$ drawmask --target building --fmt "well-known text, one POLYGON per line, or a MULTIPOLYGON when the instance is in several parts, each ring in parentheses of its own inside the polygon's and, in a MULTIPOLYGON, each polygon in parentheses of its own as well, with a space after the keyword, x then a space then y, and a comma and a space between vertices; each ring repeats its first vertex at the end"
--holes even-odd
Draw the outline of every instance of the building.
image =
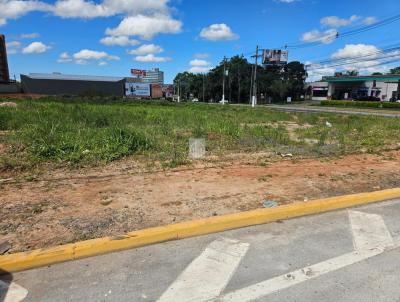
POLYGON ((6 47, 5 37, 4 35, 0 35, 0 83, 9 83, 10 81, 9 73, 7 56, 6 47))
POLYGON ((324 77, 322 81, 310 83, 308 90, 312 100, 321 101, 330 99, 339 100, 366 100, 389 101, 395 101, 400 99, 400 75, 378 75, 376 76, 346 76, 324 77))
POLYGON ((315 82, 308 84, 307 91, 307 95, 311 100, 316 101, 323 101, 328 99, 328 82, 324 81, 317 81, 319 82, 315 82))
POLYGON ((348 76, 326 77, 324 79, 328 84, 327 96, 329 99, 342 100, 370 100, 393 101, 400 100, 400 75, 378 75, 376 76, 348 76))
POLYGON ((157 84, 163 85, 164 83, 164 72, 159 70, 159 68, 157 68, 150 70, 146 70, 144 74, 141 78, 141 81, 142 83, 157 84))
POLYGON ((123 77, 89 76, 83 75, 69 75, 58 73, 46 74, 36 73, 32 73, 28 75, 21 75, 21 84, 23 92, 26 93, 50 95, 68 95, 91 96, 125 96, 125 85, 126 79, 123 77))

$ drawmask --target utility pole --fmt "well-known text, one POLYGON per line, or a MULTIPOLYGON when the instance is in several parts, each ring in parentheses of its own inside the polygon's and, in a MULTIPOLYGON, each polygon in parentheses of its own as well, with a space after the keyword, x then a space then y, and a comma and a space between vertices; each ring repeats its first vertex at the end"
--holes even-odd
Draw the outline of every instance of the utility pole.
POLYGON ((203 74, 203 83, 202 90, 202 94, 203 104, 205 101, 205 74, 203 74))
POLYGON ((178 104, 180 101, 180 79, 178 82, 178 104))
POLYGON ((253 86, 252 103, 251 101, 253 109, 256 106, 257 102, 257 75, 258 59, 258 55, 259 47, 257 44, 255 58, 254 75, 253 86))
POLYGON ((226 57, 224 56, 223 74, 223 83, 222 98, 221 102, 224 106, 225 102, 225 82, 226 66, 226 57))

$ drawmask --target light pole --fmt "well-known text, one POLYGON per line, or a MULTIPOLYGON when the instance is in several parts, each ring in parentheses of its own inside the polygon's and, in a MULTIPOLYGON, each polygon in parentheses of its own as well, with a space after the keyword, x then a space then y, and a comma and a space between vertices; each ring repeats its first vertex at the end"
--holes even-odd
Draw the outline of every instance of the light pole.
POLYGON ((225 102, 225 82, 226 66, 226 57, 224 57, 223 75, 223 83, 222 94, 222 98, 221 102, 224 106, 225 102))

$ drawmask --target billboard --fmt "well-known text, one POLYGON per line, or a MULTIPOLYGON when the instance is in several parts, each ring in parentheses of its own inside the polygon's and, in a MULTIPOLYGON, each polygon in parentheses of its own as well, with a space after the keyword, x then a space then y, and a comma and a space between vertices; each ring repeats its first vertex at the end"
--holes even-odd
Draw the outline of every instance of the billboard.
POLYGON ((5 41, 5 37, 4 35, 0 35, 0 82, 3 82, 8 83, 10 79, 9 77, 9 73, 7 59, 6 45, 5 41))
POLYGON ((288 51, 286 50, 275 50, 265 49, 263 53, 263 64, 266 65, 282 65, 287 63, 288 59, 288 51))
POLYGON ((131 69, 131 74, 136 77, 142 77, 146 76, 146 70, 135 69, 131 69))
POLYGON ((173 98, 174 92, 174 86, 172 85, 163 85, 162 88, 163 93, 163 97, 168 98, 173 98))
POLYGON ((151 95, 150 84, 140 83, 125 83, 125 92, 126 96, 133 97, 150 97, 151 95))

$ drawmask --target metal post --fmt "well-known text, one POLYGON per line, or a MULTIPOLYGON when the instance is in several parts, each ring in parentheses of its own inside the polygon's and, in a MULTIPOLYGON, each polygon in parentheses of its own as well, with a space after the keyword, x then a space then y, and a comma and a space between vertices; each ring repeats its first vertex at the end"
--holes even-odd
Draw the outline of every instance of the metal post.
POLYGON ((255 60, 254 73, 253 90, 252 102, 252 106, 253 108, 256 106, 257 102, 257 76, 258 58, 258 52, 259 48, 257 44, 256 51, 255 60))
POLYGON ((205 74, 203 74, 203 81, 202 94, 203 102, 205 102, 205 82, 204 84, 205 80, 205 74))
POLYGON ((221 101, 224 106, 225 102, 225 82, 226 66, 226 57, 224 57, 223 75, 223 84, 222 97, 222 101, 221 101))

